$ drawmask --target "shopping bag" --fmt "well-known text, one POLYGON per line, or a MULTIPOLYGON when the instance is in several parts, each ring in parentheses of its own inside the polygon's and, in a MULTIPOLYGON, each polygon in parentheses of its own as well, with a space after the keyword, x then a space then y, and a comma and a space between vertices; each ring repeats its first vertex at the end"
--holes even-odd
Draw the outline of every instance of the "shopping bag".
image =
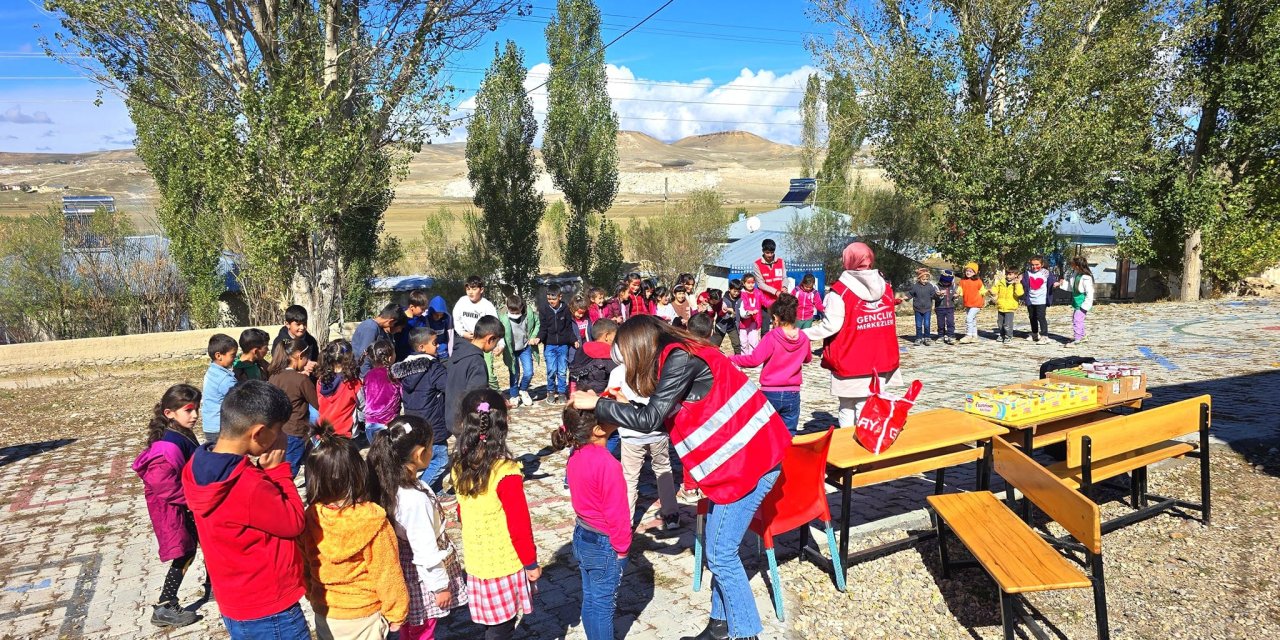
POLYGON ((873 372, 869 388, 872 394, 865 403, 860 413, 856 424, 855 437, 863 447, 874 454, 878 454, 889 448, 898 437, 906 421, 907 415, 923 387, 920 380, 913 381, 904 396, 899 397, 883 392, 878 372, 873 372))

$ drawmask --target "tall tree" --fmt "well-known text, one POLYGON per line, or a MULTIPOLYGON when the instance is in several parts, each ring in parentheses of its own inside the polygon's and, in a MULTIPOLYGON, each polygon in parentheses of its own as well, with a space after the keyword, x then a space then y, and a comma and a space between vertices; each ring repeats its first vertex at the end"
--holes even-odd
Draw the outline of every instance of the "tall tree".
POLYGON ((1142 263, 1179 273, 1181 300, 1199 298, 1203 274, 1227 286, 1280 260, 1280 146, 1280 107, 1274 97, 1280 94, 1280 3, 1275 0, 1189 0, 1181 5, 1171 28, 1169 52, 1178 62, 1159 66, 1165 91, 1156 93, 1148 153, 1117 176, 1105 205, 1127 216, 1133 228, 1121 247, 1142 263))
POLYGON ((856 87, 849 75, 836 71, 825 84, 823 91, 825 97, 828 132, 827 141, 827 153, 818 175, 819 189, 816 197, 819 204, 840 210, 850 199, 853 160, 867 135, 867 118, 857 93, 856 87))
POLYGON ((868 7, 846 0, 815 0, 815 18, 833 24, 833 39, 815 44, 815 51, 833 74, 846 73, 866 104, 870 136, 877 148, 877 159, 899 190, 923 209, 940 212, 936 245, 948 258, 993 263, 1011 262, 1046 246, 1053 235, 1045 217, 1101 192, 1106 179, 1142 146, 1149 113, 1147 99, 1154 85, 1148 73, 1160 34, 1157 0, 1130 0, 1118 4, 1110 0, 874 0, 868 7))
MULTIPOLYGON (((194 218, 203 235, 207 219, 222 223, 221 238, 244 253, 240 277, 258 283, 251 289, 308 307, 310 331, 326 341, 342 263, 370 264, 377 251, 376 238, 393 182, 430 132, 446 129, 445 117, 451 90, 439 75, 445 61, 489 32, 516 0, 312 0, 244 3, 237 0, 121 0, 105 4, 96 0, 50 0, 45 5, 60 14, 66 34, 58 34, 63 60, 81 63, 100 85, 123 94, 138 127, 138 144, 151 172, 161 177, 161 221, 170 237, 183 237, 180 227, 194 218), (177 130, 188 134, 181 146, 165 145, 177 130)), ((211 252, 197 245, 189 254, 176 254, 184 277, 208 272, 211 252)), ((198 233, 174 245, 177 250, 204 242, 198 233)))
POLYGON ((468 177, 475 191, 473 202, 483 210, 484 236, 492 254, 500 259, 502 280, 524 294, 530 294, 540 261, 538 230, 545 210, 545 201, 536 188, 537 170, 533 147, 537 131, 532 104, 524 89, 526 73, 522 54, 513 41, 507 41, 504 50, 495 46, 495 57, 476 95, 476 109, 469 123, 466 150, 468 177))
POLYGON ((800 111, 802 120, 800 160, 801 164, 801 177, 807 178, 815 176, 817 158, 821 144, 819 137, 820 131, 821 80, 817 74, 811 74, 808 78, 800 106, 800 111))
POLYGON ((563 262, 568 269, 583 276, 590 274, 594 252, 590 226, 592 214, 603 214, 612 204, 618 188, 617 118, 608 94, 603 45, 600 35, 600 13, 592 0, 557 0, 557 14, 545 28, 550 66, 548 82, 548 109, 542 150, 545 163, 556 187, 563 192, 569 211, 563 262))

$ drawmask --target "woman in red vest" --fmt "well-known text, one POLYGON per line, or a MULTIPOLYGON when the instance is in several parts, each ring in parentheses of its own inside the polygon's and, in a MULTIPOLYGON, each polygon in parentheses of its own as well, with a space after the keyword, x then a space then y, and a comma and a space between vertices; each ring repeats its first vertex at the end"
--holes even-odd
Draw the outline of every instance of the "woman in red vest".
POLYGON ((847 246, 843 253, 844 271, 824 299, 825 317, 820 323, 803 331, 812 340, 824 340, 824 349, 821 366, 832 372, 831 392, 839 401, 838 419, 840 428, 855 426, 859 412, 870 395, 869 384, 874 370, 885 385, 900 385, 898 337, 896 331, 896 301, 891 287, 874 267, 874 253, 865 243, 855 242, 847 246))
POLYGON ((646 433, 666 427, 685 469, 686 478, 701 490, 710 503, 705 530, 706 563, 713 576, 710 622, 700 634, 682 640, 723 640, 727 638, 755 638, 763 629, 738 549, 754 513, 779 476, 780 463, 791 441, 787 428, 759 389, 717 349, 692 335, 649 315, 630 318, 617 332, 612 357, 626 367, 626 383, 637 395, 649 397, 648 405, 600 398, 592 392, 574 392, 570 402, 579 410, 595 410, 598 421, 646 433))

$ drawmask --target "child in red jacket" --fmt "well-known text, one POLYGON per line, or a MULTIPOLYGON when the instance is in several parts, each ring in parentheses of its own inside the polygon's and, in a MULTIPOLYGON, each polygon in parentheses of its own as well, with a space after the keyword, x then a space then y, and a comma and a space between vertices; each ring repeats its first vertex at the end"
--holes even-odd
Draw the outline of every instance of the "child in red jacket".
POLYGON ((239 384, 227 393, 222 405, 220 438, 215 444, 198 447, 183 472, 183 488, 204 551, 215 597, 231 640, 246 640, 269 635, 280 640, 310 640, 310 635, 299 602, 305 592, 302 557, 296 540, 304 530, 303 504, 292 481, 289 466, 284 463, 285 437, 282 428, 291 415, 291 404, 284 392, 265 382, 252 380, 239 384), (258 456, 256 465, 248 456, 258 456))

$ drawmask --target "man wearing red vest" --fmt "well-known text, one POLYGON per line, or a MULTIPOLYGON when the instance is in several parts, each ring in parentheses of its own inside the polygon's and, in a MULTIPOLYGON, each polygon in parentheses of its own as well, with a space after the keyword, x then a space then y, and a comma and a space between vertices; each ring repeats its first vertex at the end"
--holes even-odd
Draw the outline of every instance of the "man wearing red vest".
POLYGON ((862 406, 870 395, 869 384, 874 371, 885 385, 900 385, 898 338, 896 332, 896 303, 892 289, 873 266, 874 254, 867 245, 856 241, 844 249, 843 257, 845 269, 824 299, 825 316, 821 323, 803 331, 812 340, 824 340, 824 351, 821 365, 832 372, 831 392, 839 401, 838 419, 840 428, 855 426, 862 406))
POLYGON ((761 337, 769 332, 771 325, 771 316, 768 310, 779 294, 785 290, 784 283, 786 276, 785 264, 781 258, 776 257, 776 244, 774 240, 766 238, 762 243, 762 257, 753 263, 753 272, 757 277, 757 288, 763 293, 761 337))

